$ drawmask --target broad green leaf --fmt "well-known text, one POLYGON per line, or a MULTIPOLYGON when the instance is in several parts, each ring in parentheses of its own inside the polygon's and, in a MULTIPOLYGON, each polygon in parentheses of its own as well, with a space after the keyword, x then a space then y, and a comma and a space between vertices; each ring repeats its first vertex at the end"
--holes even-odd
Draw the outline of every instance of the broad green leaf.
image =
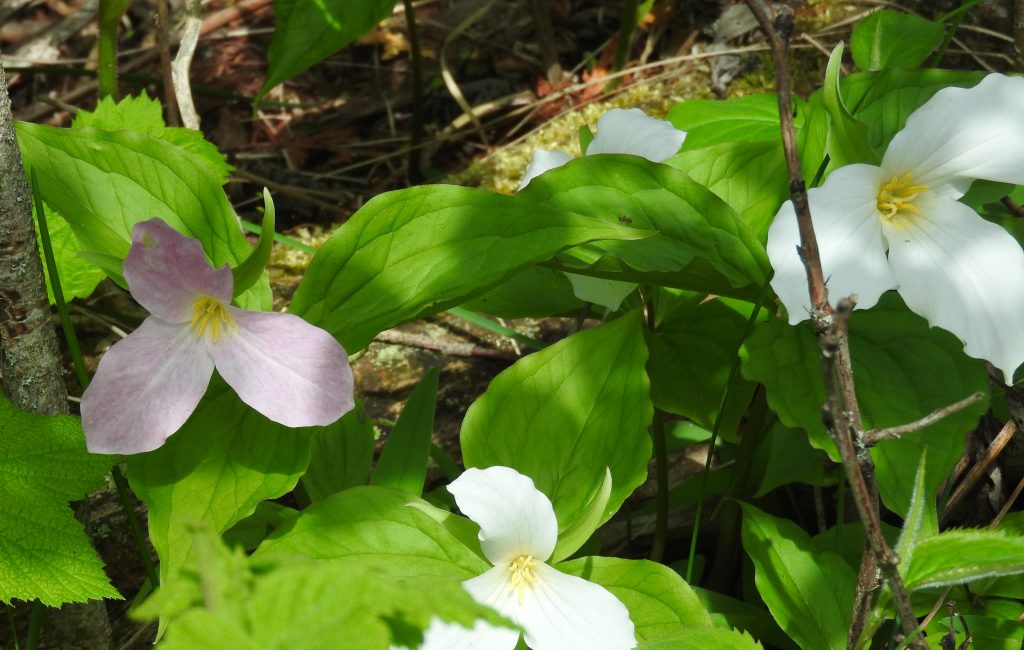
POLYGON ((612 473, 612 493, 601 521, 606 521, 646 476, 652 446, 647 430, 654 412, 648 396, 649 384, 644 368, 647 353, 642 334, 639 313, 634 311, 602 326, 577 333, 556 344, 525 357, 497 376, 466 413, 461 432, 462 453, 467 467, 509 466, 532 478, 537 488, 551 499, 562 531, 566 530, 579 518, 602 485, 607 467, 612 473))
POLYGON ((903 127, 909 115, 939 90, 947 86, 970 87, 978 83, 986 73, 972 71, 888 69, 872 73, 857 73, 845 77, 841 84, 844 97, 858 119, 868 125, 868 141, 872 147, 882 150, 896 133, 903 127))
MULTIPOLYGON (((656 408, 685 417, 709 430, 713 428, 732 367, 740 350, 749 317, 749 305, 744 308, 720 299, 704 301, 690 308, 677 310, 654 330, 643 330, 650 354, 646 368, 651 381, 651 398, 656 408)), ((753 393, 754 385, 737 376, 728 400, 720 432, 726 439, 735 440, 736 429, 753 393)))
POLYGON ((916 545, 904 577, 907 590, 954 585, 991 577, 1012 575, 1024 573, 1024 537, 996 530, 952 530, 919 541, 916 545))
POLYGON ((729 206, 709 190, 679 170, 634 156, 596 155, 577 159, 534 180, 516 198, 554 208, 574 211, 610 223, 628 223, 634 227, 656 231, 656 236, 636 241, 604 241, 571 250, 577 259, 559 258, 562 269, 611 279, 664 285, 750 299, 756 297, 767 278, 769 266, 763 245, 729 206))
POLYGON ((418 496, 422 493, 431 445, 435 414, 439 369, 435 367, 428 372, 412 392, 385 446, 372 477, 371 484, 383 487, 389 487, 418 496))
POLYGON ((644 560, 629 560, 605 557, 587 557, 556 565, 558 570, 604 586, 628 608, 636 633, 637 641, 641 643, 673 638, 683 628, 711 627, 712 623, 710 616, 694 592, 679 575, 664 565, 644 560))
POLYGON ((858 68, 864 71, 872 71, 888 68, 911 68, 919 66, 925 59, 941 42, 945 31, 943 25, 912 14, 890 10, 882 10, 871 15, 856 24, 850 40, 851 53, 858 68))
MULTIPOLYGON (((149 537, 160 557, 161 580, 184 564, 192 554, 192 533, 188 526, 201 523, 220 533, 251 514, 260 502, 283 495, 292 489, 308 463, 312 428, 294 429, 272 422, 242 403, 235 393, 216 377, 207 393, 185 425, 158 450, 133 456, 128 460, 128 474, 133 490, 149 506, 149 537)), ((329 429, 340 428, 336 422, 329 429)))
MULTIPOLYGON (((865 543, 864 527, 860 521, 851 521, 836 525, 816 535, 811 538, 812 550, 816 553, 829 551, 837 554, 855 571, 859 569, 862 559, 865 543)), ((883 536, 890 547, 894 547, 899 536, 901 529, 882 521, 880 524, 883 536)))
POLYGON ((90 127, 106 131, 134 131, 155 137, 176 145, 194 155, 197 163, 203 163, 216 173, 223 185, 233 168, 213 143, 206 140, 201 131, 176 127, 167 127, 163 119, 163 108, 159 101, 150 98, 144 89, 140 95, 126 97, 117 102, 110 96, 100 99, 93 111, 78 111, 72 123, 72 128, 85 128, 90 127))
POLYGON ((200 551, 186 571, 179 572, 135 612, 135 617, 170 621, 160 648, 221 650, 226 647, 259 649, 286 648, 339 648, 339 641, 346 650, 379 650, 400 645, 413 648, 422 641, 422 632, 434 617, 470 626, 480 617, 500 625, 501 619, 493 611, 475 603, 456 578, 435 577, 425 578, 392 575, 392 564, 403 564, 403 557, 391 558, 388 564, 351 559, 317 562, 289 560, 271 563, 247 561, 243 555, 229 550, 209 531, 194 542, 200 551))
POLYGON ((556 210, 551 210, 522 199, 469 188, 433 184, 381 194, 368 202, 318 250, 292 300, 291 311, 337 336, 350 354, 359 350, 383 329, 455 306, 501 282, 528 265, 547 260, 565 248, 598 239, 643 238, 651 233, 556 210))
POLYGON ((905 568, 911 564, 914 551, 918 543, 938 533, 938 522, 934 495, 926 490, 925 483, 927 454, 921 454, 915 474, 914 485, 910 500, 910 507, 905 517, 899 539, 894 549, 900 560, 900 565, 905 568))
MULTIPOLYGON (((854 377, 865 428, 875 428, 906 424, 988 387, 984 362, 965 356, 960 340, 944 330, 929 327, 924 319, 909 311, 894 292, 889 292, 870 310, 856 310, 850 320, 850 345, 854 377)), ((813 445, 828 452, 835 461, 839 457, 821 421, 821 406, 825 401, 817 343, 809 322, 792 327, 781 321, 769 321, 759 326, 746 343, 748 355, 744 361, 743 376, 766 386, 769 404, 786 426, 807 430, 813 445)), ((928 454, 925 492, 934 492, 962 453, 964 437, 988 406, 984 400, 920 431, 881 443, 872 449, 880 495, 890 509, 900 513, 908 511, 914 476, 907 468, 916 466, 922 449, 928 454)))
POLYGON ((370 473, 375 443, 375 430, 373 422, 362 403, 357 398, 355 408, 340 419, 334 426, 316 429, 312 435, 309 467, 300 480, 312 502, 317 502, 345 489, 365 483, 370 473))
POLYGON ((748 634, 734 630, 715 627, 702 627, 702 628, 683 630, 678 632, 670 638, 654 641, 641 643, 636 650, 679 650, 683 648, 705 648, 717 650, 763 650, 762 644, 748 634))
POLYGON ((67 503, 84 498, 91 491, 99 488, 114 458, 88 454, 79 419, 69 416, 43 416, 20 411, 0 392, 0 603, 9 603, 14 599, 28 601, 36 599, 48 606, 106 598, 122 598, 104 573, 103 563, 91 546, 87 534, 67 503))
MULTIPOLYGON (((688 133, 681 149, 687 151, 732 142, 772 141, 781 143, 781 137, 777 96, 773 93, 762 93, 723 100, 687 100, 675 105, 668 113, 667 118, 677 128, 688 133)), ((802 102, 797 99, 794 105, 796 111, 795 127, 799 129, 803 120, 802 102)))
POLYGON ((845 105, 841 95, 839 78, 843 49, 843 45, 841 41, 832 52, 826 70, 825 82, 822 91, 822 102, 830 118, 829 136, 827 143, 832 168, 854 163, 878 164, 882 156, 869 144, 867 124, 852 115, 845 105))
MULTIPOLYGON (((44 202, 45 217, 55 260, 57 265, 62 291, 66 300, 88 297, 99 283, 106 277, 105 271, 77 254, 83 249, 67 222, 48 206, 44 202)), ((52 305, 54 301, 48 267, 44 263, 43 268, 46 279, 48 296, 52 305)), ((38 236, 38 219, 33 205, 33 215, 36 220, 37 238, 38 236)))
MULTIPOLYGON (((167 141, 142 133, 130 131, 106 131, 93 128, 62 129, 43 125, 17 123, 19 143, 26 165, 36 173, 41 197, 65 218, 85 249, 123 259, 129 251, 131 225, 156 216, 185 234, 197 238, 214 265, 235 264, 248 257, 252 249, 238 225, 236 216, 221 187, 221 178, 195 154, 167 141)), ((269 282, 265 279, 238 299, 241 306, 252 309, 270 306, 269 282)))
POLYGON ((694 591, 710 614, 716 627, 728 630, 734 629, 746 632, 761 641, 786 650, 797 650, 796 646, 764 608, 709 590, 695 587, 694 591))
POLYGON ((256 98, 257 102, 273 88, 333 54, 358 37, 368 32, 392 13, 396 0, 275 0, 274 5, 276 24, 268 55, 268 65, 267 77, 256 98))
POLYGON ((566 529, 561 531, 554 550, 548 562, 553 563, 559 562, 569 557, 583 546, 602 522, 611 495, 612 485, 612 478, 610 470, 606 468, 605 477, 597 493, 578 518, 566 529))
POLYGON ((389 575, 406 577, 427 576, 451 577, 463 580, 479 575, 491 567, 434 518, 409 504, 424 502, 404 492, 375 486, 360 486, 344 491, 309 507, 290 525, 276 531, 254 554, 255 559, 284 561, 290 558, 303 558, 313 560, 333 560, 344 558, 356 561, 381 563, 389 575))
POLYGON ((811 446, 805 434, 776 422, 758 442, 754 464, 764 469, 754 493, 755 498, 760 498, 777 487, 796 482, 818 486, 833 485, 836 480, 836 474, 827 470, 830 461, 826 453, 811 446))
POLYGON ((565 314, 578 314, 584 303, 574 295, 572 286, 564 273, 546 267, 529 266, 511 276, 508 280, 488 291, 472 298, 460 306, 465 309, 510 319, 529 317, 534 318, 565 314))
POLYGON ((758 591, 782 629, 804 650, 829 650, 845 647, 853 603, 857 575, 839 556, 832 553, 813 553, 808 535, 793 522, 771 516, 748 504, 741 504, 743 509, 742 545, 755 566, 755 581, 758 591))
POLYGON ((665 163, 683 171, 716 194, 738 213, 760 241, 766 240, 768 228, 779 208, 788 197, 788 176, 777 122, 773 140, 729 142, 694 150, 684 149, 665 163))

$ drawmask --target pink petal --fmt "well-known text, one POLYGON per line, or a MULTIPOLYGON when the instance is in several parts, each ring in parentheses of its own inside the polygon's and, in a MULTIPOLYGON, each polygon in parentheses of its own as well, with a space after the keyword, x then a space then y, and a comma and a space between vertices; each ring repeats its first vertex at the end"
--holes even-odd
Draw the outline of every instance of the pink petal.
POLYGON ((324 425, 332 423, 354 407, 352 373, 345 350, 329 333, 291 314, 250 311, 227 307, 237 324, 237 330, 222 336, 209 344, 210 352, 221 375, 246 403, 273 421, 292 427, 324 425))
POLYGON ((132 231, 132 246, 124 264, 124 276, 135 300, 150 312, 165 321, 176 323, 191 321, 194 313, 193 305, 200 296, 208 295, 228 305, 232 299, 233 277, 227 265, 215 269, 208 262, 199 241, 181 234, 159 219, 155 218, 134 224, 132 231))
POLYGON ((156 449, 188 419, 205 392, 213 372, 213 361, 206 350, 203 339, 192 334, 187 326, 172 324, 150 317, 128 337, 117 343, 102 357, 95 377, 83 396, 81 404, 82 422, 89 452, 104 454, 133 454, 156 449))

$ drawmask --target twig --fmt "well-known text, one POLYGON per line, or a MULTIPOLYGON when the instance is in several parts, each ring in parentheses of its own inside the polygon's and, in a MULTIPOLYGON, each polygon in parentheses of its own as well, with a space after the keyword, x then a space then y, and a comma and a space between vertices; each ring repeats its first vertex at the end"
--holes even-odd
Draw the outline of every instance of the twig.
MULTIPOLYGON (((829 303, 795 137, 791 98, 792 87, 787 58, 788 39, 793 27, 791 12, 784 12, 773 22, 768 9, 762 0, 745 0, 770 44, 775 68, 781 132, 790 184, 790 193, 798 222, 800 237, 799 253, 805 266, 814 323, 819 334, 822 368, 827 398, 823 419, 838 449, 871 550, 891 590, 901 629, 915 647, 926 647, 915 635, 916 622, 908 594, 897 570, 898 558, 882 536, 869 453, 858 453, 852 436, 861 429, 859 409, 849 362, 847 323, 855 302, 848 297, 841 300, 834 311, 829 303)), ((862 629, 863 620, 852 620, 851 630, 862 629)), ((867 608, 857 608, 856 615, 863 617, 867 608)), ((848 639, 848 646, 856 642, 852 634, 848 639)), ((863 600, 859 593, 855 603, 863 600)))
POLYGON ((1024 207, 1018 204, 1009 196, 1004 196, 1001 200, 1004 206, 1008 208, 1015 218, 1024 218, 1024 207))
POLYGON ((937 409, 928 415, 914 422, 903 425, 866 431, 863 435, 863 442, 865 446, 870 447, 886 440, 896 439, 903 435, 915 432, 933 424, 952 414, 962 410, 976 403, 986 397, 984 392, 978 392, 953 404, 937 409))
POLYGON ((439 61, 441 77, 447 89, 464 113, 470 117, 484 145, 490 148, 490 143, 485 130, 473 111, 472 107, 466 99, 456 81, 447 62, 447 51, 452 42, 467 29, 486 14, 494 4, 494 0, 487 0, 475 11, 451 30, 445 38, 440 51, 439 61))
POLYGON ((551 21, 550 10, 551 0, 530 0, 534 28, 536 29, 536 41, 540 48, 542 60, 546 77, 549 83, 554 87, 562 81, 563 72, 559 61, 553 26, 551 21))
POLYGON ((182 27, 182 34, 178 52, 171 65, 171 73, 173 88, 178 108, 183 125, 189 129, 200 130, 200 120, 194 104, 189 77, 189 72, 192 60, 199 38, 202 27, 202 12, 200 0, 187 0, 185 7, 185 16, 182 27))
POLYGON ((378 342, 436 351, 452 356, 473 357, 478 357, 513 361, 517 359, 516 355, 503 351, 486 348, 469 343, 438 340, 429 336, 391 329, 383 331, 373 339, 378 342))
POLYGON ((423 139, 424 132, 423 117, 423 98, 424 94, 423 79, 423 61, 419 31, 413 6, 412 0, 403 0, 407 28, 410 47, 412 98, 412 120, 410 126, 410 146, 408 158, 407 173, 410 182, 414 183, 422 180, 421 157, 422 149, 418 146, 423 139))
POLYGON ((157 11, 155 15, 157 39, 159 48, 159 55, 166 113, 166 121, 169 126, 176 127, 181 124, 174 87, 170 51, 170 24, 168 0, 156 0, 157 11))
POLYGON ((348 212, 337 205, 320 200, 312 196, 302 188, 290 185, 279 183, 244 170, 237 169, 232 172, 232 178, 262 186, 279 193, 287 195, 295 199, 315 206, 327 213, 337 215, 348 216, 348 212))
POLYGON ((988 446, 982 459, 974 465, 954 491, 946 505, 943 515, 943 520, 958 506, 977 483, 1003 450, 1017 431, 1017 425, 1012 418, 1003 427, 999 433, 988 446))

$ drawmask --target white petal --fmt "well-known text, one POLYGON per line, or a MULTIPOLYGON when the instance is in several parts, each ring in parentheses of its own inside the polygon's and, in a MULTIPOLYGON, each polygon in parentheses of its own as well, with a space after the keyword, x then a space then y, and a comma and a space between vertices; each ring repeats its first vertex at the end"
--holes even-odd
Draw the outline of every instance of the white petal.
POLYGON ((219 337, 209 348, 219 373, 244 402, 272 420, 290 427, 329 425, 354 407, 353 392, 353 378, 346 352, 330 334, 292 314, 250 311, 229 307, 228 311, 235 319, 237 330, 219 337))
POLYGON ((497 466, 484 469, 469 468, 447 487, 462 512, 480 526, 479 538, 484 555, 495 565, 505 564, 522 555, 530 556, 542 563, 550 557, 557 540, 557 520, 550 500, 534 486, 533 480, 508 467, 497 466))
MULTIPOLYGON (((521 633, 516 629, 495 626, 482 619, 477 620, 473 628, 466 628, 454 623, 449 623, 435 617, 425 631, 423 642, 420 646, 420 650, 514 650, 521 633)), ((393 646, 391 650, 401 650, 393 646)))
POLYGON ((536 584, 532 589, 526 589, 519 607, 517 620, 525 630, 525 641, 534 650, 627 650, 636 647, 635 631, 627 609, 616 597, 603 587, 580 578, 562 573, 547 565, 538 565, 535 572, 536 584))
MULTIPOLYGON (((855 292, 858 298, 857 307, 866 308, 873 306, 884 292, 897 286, 887 263, 881 232, 881 220, 877 211, 877 196, 880 186, 880 169, 868 165, 856 164, 842 167, 831 174, 822 187, 809 189, 808 194, 813 224, 830 299, 833 304, 855 292)), ((787 201, 776 216, 768 232, 767 251, 774 270, 771 285, 788 310, 790 323, 794 324, 810 317, 810 302, 805 271, 798 254, 799 234, 792 202, 787 201)))
POLYGON ((603 154, 629 154, 639 156, 653 162, 663 162, 678 152, 686 136, 685 132, 676 129, 670 122, 651 118, 638 108, 609 110, 598 119, 596 135, 587 150, 586 155, 603 154))
POLYGON ((534 151, 532 158, 526 169, 522 180, 518 189, 521 190, 527 186, 531 180, 547 171, 560 167, 574 158, 568 154, 560 151, 551 151, 538 149, 534 151))
POLYGON ((889 243, 889 259, 902 296, 910 309, 924 316, 931 324, 951 331, 964 341, 967 355, 988 360, 1005 373, 1007 383, 1011 383, 1014 370, 1024 362, 1024 339, 1020 329, 1024 319, 1024 253, 1015 239, 1002 228, 981 218, 968 207, 947 197, 929 195, 919 196, 920 217, 906 220, 902 229, 886 225, 884 233, 889 243))
POLYGON ((195 336, 187 325, 170 324, 151 316, 126 338, 116 343, 101 359, 95 376, 83 396, 81 404, 82 423, 89 452, 103 454, 135 454, 156 449, 185 423, 206 391, 213 372, 213 362, 201 337, 195 336))
POLYGON ((581 300, 602 306, 613 311, 618 310, 623 300, 637 288, 637 284, 604 279, 570 273, 565 273, 573 288, 574 295, 581 300))
POLYGON ((933 191, 958 196, 963 194, 975 178, 1019 184, 1024 183, 1024 78, 990 73, 975 87, 967 89, 952 87, 942 89, 909 116, 906 125, 892 140, 885 154, 882 166, 888 178, 912 172, 915 183, 928 185, 933 191))

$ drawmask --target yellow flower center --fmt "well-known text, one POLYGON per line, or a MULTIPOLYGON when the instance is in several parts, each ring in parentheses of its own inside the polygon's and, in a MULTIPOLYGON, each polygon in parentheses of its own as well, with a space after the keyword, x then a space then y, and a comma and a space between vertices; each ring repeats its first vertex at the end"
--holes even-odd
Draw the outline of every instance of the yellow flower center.
POLYGON ((537 562, 532 556, 525 555, 521 555, 511 562, 508 567, 509 577, 509 586, 511 591, 516 591, 521 602, 526 588, 535 586, 537 581, 535 573, 534 573, 537 562))
POLYGON ((193 303, 194 314, 191 323, 191 328, 198 337, 205 334, 213 341, 217 341, 219 334, 229 328, 234 326, 235 322, 233 317, 222 302, 209 296, 202 296, 193 303))
POLYGON ((900 177, 893 177, 891 181, 881 186, 877 196, 877 208, 881 216, 886 219, 891 219, 899 215, 919 215, 919 210, 914 202, 915 196, 929 188, 925 185, 913 185, 913 175, 908 173, 900 177))

